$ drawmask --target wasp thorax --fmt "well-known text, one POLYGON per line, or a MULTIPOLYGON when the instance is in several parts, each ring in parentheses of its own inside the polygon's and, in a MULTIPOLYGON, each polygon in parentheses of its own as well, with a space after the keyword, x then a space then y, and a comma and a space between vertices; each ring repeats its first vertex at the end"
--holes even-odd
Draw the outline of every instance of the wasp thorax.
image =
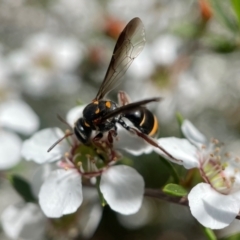
POLYGON ((91 103, 86 106, 83 112, 83 116, 85 120, 89 123, 90 123, 96 119, 103 116, 116 108, 116 103, 115 103, 111 101, 101 100, 99 101, 95 101, 91 103))

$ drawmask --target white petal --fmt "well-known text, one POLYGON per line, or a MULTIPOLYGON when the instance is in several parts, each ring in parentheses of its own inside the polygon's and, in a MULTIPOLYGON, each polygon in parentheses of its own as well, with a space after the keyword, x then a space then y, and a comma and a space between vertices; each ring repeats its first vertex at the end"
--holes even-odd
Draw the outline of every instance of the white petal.
POLYGON ((207 145, 207 140, 205 136, 188 120, 184 120, 183 125, 182 123, 181 129, 184 135, 188 140, 194 144, 199 146, 200 145, 207 145))
POLYGON ((80 105, 82 106, 77 106, 71 109, 67 114, 66 119, 68 123, 72 126, 74 126, 74 124, 81 116, 82 118, 82 113, 84 109, 87 106, 85 105, 80 105))
POLYGON ((192 189, 188 196, 190 209, 193 216, 204 226, 213 229, 220 229, 225 227, 229 225, 235 218, 239 211, 239 207, 236 199, 235 199, 230 195, 224 195, 219 193, 212 188, 209 184, 205 183, 200 183, 192 189))
POLYGON ((34 173, 32 178, 31 185, 32 190, 36 198, 38 198, 39 192, 41 187, 43 183, 48 177, 51 173, 52 171, 56 169, 56 165, 55 168, 53 165, 49 164, 42 164, 44 165, 40 165, 34 173))
POLYGON ((240 221, 237 219, 235 219, 229 226, 225 228, 218 231, 217 233, 218 239, 223 238, 227 238, 240 232, 240 221))
POLYGON ((197 157, 197 148, 191 144, 188 140, 184 139, 181 139, 173 137, 168 137, 170 138, 162 138, 158 139, 158 144, 171 155, 178 160, 182 161, 181 162, 177 162, 168 157, 168 156, 159 149, 158 148, 154 148, 155 151, 159 154, 163 156, 173 162, 184 166, 185 168, 189 169, 194 168, 199 166, 199 161, 197 157))
POLYGON ((141 175, 134 169, 130 167, 122 165, 112 166, 102 174, 100 185, 100 189, 104 197, 109 205, 113 210, 125 215, 136 213, 141 206, 143 198, 144 188, 144 181, 141 175))
POLYGON ((138 212, 134 213, 136 214, 127 215, 117 214, 117 217, 119 221, 125 228, 132 229, 136 229, 140 228, 149 224, 152 219, 153 221, 155 210, 156 212, 156 207, 151 200, 152 199, 144 198, 143 201, 142 205, 138 212))
POLYGON ((3 170, 8 169, 16 165, 21 159, 20 151, 21 151, 22 142, 20 138, 15 134, 10 132, 5 131, 1 130, 3 131, 0 131, 0 143, 1 141, 0 148, 0 170, 3 170))
POLYGON ((144 153, 147 154, 151 152, 152 152, 153 148, 152 145, 151 145, 141 138, 129 132, 118 124, 117 123, 118 130, 118 134, 114 142, 114 148, 118 149, 122 149, 125 150, 133 155, 140 155, 144 153))
POLYGON ((43 184, 40 190, 39 197, 39 202, 41 207, 43 211, 48 217, 57 218, 63 215, 72 213, 76 211, 81 204, 83 199, 82 194, 82 190, 81 177, 79 173, 75 170, 71 169, 67 170, 59 169, 52 172, 43 184))
POLYGON ((1 216, 1 221, 3 229, 6 235, 10 238, 14 239, 35 240, 40 240, 44 238, 45 224, 46 219, 40 209, 36 204, 30 203, 19 203, 17 204, 8 206, 3 212, 1 216))
POLYGON ((68 149, 69 148, 67 142, 64 140, 56 146, 49 152, 46 151, 51 147, 51 145, 54 143, 64 135, 64 133, 58 128, 50 128, 48 129, 44 129, 36 133, 29 139, 24 141, 22 151, 22 155, 25 159, 30 161, 31 160, 36 162, 37 163, 41 163, 52 162, 60 159, 63 155, 68 149))
POLYGON ((12 129, 20 133, 25 134, 30 134, 37 130, 39 126, 39 121, 38 117, 29 106, 25 102, 18 100, 11 100, 6 102, 5 102, 0 105, 0 122, 1 126, 7 127, 12 129))
POLYGON ((94 188, 83 188, 83 202, 79 210, 78 228, 80 229, 81 236, 82 236, 87 239, 91 238, 97 228, 102 216, 102 213, 103 209, 101 205, 99 200, 99 196, 97 190, 94 188))

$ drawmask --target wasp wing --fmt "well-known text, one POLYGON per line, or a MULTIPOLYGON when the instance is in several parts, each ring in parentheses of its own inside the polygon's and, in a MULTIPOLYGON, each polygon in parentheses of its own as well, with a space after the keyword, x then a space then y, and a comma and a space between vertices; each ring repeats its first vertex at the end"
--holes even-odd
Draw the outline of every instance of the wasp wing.
POLYGON ((146 41, 145 38, 145 34, 144 27, 142 21, 138 18, 133 18, 126 26, 120 35, 115 46, 111 60, 105 76, 103 81, 100 87, 96 97, 94 100, 98 100, 103 98, 106 94, 119 84, 118 80, 123 76, 133 61, 140 53, 144 47, 146 41))
POLYGON ((127 112, 132 111, 139 108, 139 107, 149 103, 152 102, 156 102, 161 100, 163 98, 157 97, 153 98, 151 98, 135 102, 122 106, 118 108, 117 108, 109 113, 105 115, 101 118, 101 121, 105 121, 110 118, 114 117, 122 113, 126 113, 127 112))

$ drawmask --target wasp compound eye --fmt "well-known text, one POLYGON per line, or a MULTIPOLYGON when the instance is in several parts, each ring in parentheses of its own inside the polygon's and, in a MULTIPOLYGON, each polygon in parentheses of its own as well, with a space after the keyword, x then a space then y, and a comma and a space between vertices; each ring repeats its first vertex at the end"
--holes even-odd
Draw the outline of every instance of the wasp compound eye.
POLYGON ((86 144, 89 140, 91 136, 92 130, 90 126, 91 125, 89 125, 85 122, 83 118, 79 118, 81 119, 78 119, 76 123, 75 122, 74 132, 78 140, 83 143, 86 144))

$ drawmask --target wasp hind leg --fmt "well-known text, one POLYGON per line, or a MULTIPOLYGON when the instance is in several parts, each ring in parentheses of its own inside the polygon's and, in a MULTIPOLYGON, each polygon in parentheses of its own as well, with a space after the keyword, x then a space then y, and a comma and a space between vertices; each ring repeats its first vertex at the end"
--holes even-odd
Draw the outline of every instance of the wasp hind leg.
POLYGON ((104 133, 100 132, 94 137, 93 136, 93 141, 96 142, 103 138, 103 134, 104 133))
POLYGON ((128 131, 132 133, 137 135, 137 136, 141 138, 151 145, 159 149, 166 155, 177 163, 182 162, 182 160, 179 160, 174 157, 163 148, 153 139, 147 135, 143 133, 139 130, 135 128, 129 126, 121 119, 119 119, 118 122, 124 128, 128 131))

